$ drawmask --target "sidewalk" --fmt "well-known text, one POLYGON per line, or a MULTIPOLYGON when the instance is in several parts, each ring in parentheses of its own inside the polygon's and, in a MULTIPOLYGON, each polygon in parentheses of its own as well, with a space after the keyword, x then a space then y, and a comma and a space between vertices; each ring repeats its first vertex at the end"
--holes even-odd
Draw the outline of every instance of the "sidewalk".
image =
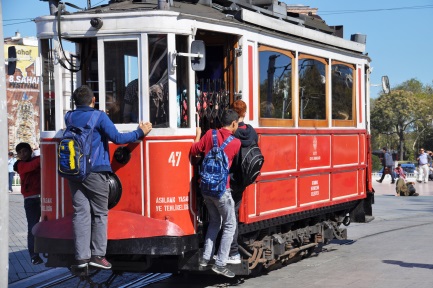
MULTIPOLYGON (((44 264, 34 265, 31 263, 29 254, 27 248, 27 222, 24 207, 24 200, 20 192, 20 186, 13 186, 14 193, 9 193, 9 262, 8 283, 10 284, 17 281, 37 274, 50 269, 45 267, 44 264)), ((42 257, 45 261, 46 259, 42 257)))

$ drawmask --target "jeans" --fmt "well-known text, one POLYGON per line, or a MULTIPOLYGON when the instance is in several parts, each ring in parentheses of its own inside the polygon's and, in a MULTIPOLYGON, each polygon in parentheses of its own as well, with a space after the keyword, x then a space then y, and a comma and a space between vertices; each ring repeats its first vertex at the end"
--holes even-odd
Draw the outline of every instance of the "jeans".
POLYGON ((69 185, 72 195, 72 200, 74 211, 72 222, 73 224, 75 251, 75 256, 76 260, 81 260, 90 259, 91 256, 105 256, 107 245, 107 221, 108 215, 109 179, 108 174, 104 172, 100 173, 92 173, 82 183, 69 181, 69 185))
POLYGON ((15 172, 9 172, 9 191, 12 191, 13 177, 14 179, 15 172))
POLYGON ((238 231, 239 211, 242 200, 242 197, 243 191, 242 192, 236 193, 232 195, 235 205, 235 213, 236 225, 232 243, 230 249, 229 256, 234 256, 238 254, 239 254, 238 244, 237 239, 238 241, 238 231))
POLYGON ((39 222, 41 215, 41 201, 40 197, 36 197, 38 198, 25 198, 24 201, 24 207, 26 215, 28 227, 27 236, 27 241, 28 251, 29 253, 31 258, 39 254, 34 252, 34 236, 32 232, 32 228, 39 222))
POLYGON ((231 193, 231 189, 226 189, 225 193, 221 197, 220 199, 204 195, 205 202, 209 215, 209 226, 205 238, 205 242, 203 255, 203 259, 210 260, 213 254, 215 241, 220 230, 222 227, 223 231, 215 264, 219 266, 225 266, 228 259, 230 248, 236 228, 236 221, 234 207, 234 202, 231 193))

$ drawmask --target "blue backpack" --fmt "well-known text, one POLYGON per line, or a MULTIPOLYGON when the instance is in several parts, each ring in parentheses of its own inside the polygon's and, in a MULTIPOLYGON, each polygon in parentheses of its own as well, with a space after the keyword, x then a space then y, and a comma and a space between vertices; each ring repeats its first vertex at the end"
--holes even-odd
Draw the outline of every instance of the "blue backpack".
POLYGON ((58 149, 58 171, 59 175, 71 181, 80 182, 84 181, 90 173, 92 164, 95 159, 91 159, 92 141, 94 128, 102 112, 98 110, 94 110, 90 118, 85 127, 77 127, 72 124, 72 111, 68 112, 65 117, 65 121, 67 126, 60 141, 58 149))
POLYGON ((229 173, 229 161, 227 156, 224 151, 224 148, 233 140, 234 136, 230 135, 222 144, 219 148, 218 146, 217 131, 213 129, 212 133, 213 147, 206 155, 202 163, 201 168, 200 174, 201 178, 200 186, 202 194, 208 196, 214 197, 219 199, 224 193, 226 189, 227 181, 229 173))

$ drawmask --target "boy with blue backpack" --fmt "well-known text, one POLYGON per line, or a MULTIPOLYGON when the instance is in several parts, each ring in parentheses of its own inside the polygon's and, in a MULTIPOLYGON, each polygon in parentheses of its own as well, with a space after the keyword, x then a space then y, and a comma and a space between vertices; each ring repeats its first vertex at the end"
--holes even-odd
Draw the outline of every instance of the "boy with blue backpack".
POLYGON ((236 221, 234 203, 231 193, 229 177, 228 176, 229 170, 234 158, 239 151, 241 145, 240 140, 233 137, 234 132, 238 129, 238 114, 233 110, 228 110, 224 111, 221 121, 223 127, 217 130, 210 129, 200 140, 201 132, 201 128, 197 126, 195 142, 191 148, 191 155, 196 156, 201 153, 205 153, 205 157, 202 163, 200 174, 201 178, 200 187, 209 215, 209 226, 205 238, 204 251, 199 263, 200 266, 206 267, 212 256, 216 239, 221 227, 223 230, 218 252, 215 263, 212 267, 212 271, 227 277, 232 278, 236 275, 226 267, 231 244, 236 227, 236 221))
POLYGON ((63 170, 59 170, 59 174, 68 179, 74 211, 72 222, 73 226, 76 264, 75 268, 84 268, 89 265, 100 269, 111 269, 111 264, 106 260, 108 204, 109 190, 109 174, 113 172, 111 167, 108 146, 108 140, 118 144, 124 144, 133 142, 147 135, 152 130, 152 124, 140 122, 136 130, 126 133, 119 133, 115 126, 107 114, 94 108, 96 99, 90 87, 83 85, 75 90, 73 94, 76 110, 69 112, 64 116, 67 127, 65 132, 70 131, 79 135, 83 132, 91 136, 82 141, 81 145, 75 145, 81 140, 69 138, 69 145, 63 143, 63 138, 59 147, 59 166, 63 166, 63 170), (90 151, 86 161, 89 165, 82 163, 74 158, 78 152, 83 155, 90 151), (67 149, 70 157, 63 157, 67 149), (84 171, 84 167, 89 169, 84 171), (77 148, 82 145, 81 149, 77 148))

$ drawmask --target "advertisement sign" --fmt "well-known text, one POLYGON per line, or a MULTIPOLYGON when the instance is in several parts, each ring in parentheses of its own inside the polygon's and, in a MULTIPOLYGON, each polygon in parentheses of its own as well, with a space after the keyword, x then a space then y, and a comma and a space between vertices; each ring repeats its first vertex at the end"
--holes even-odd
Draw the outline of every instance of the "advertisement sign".
MULTIPOLYGON (((27 142, 35 149, 39 147, 39 135, 40 131, 39 124, 39 77, 35 75, 35 60, 38 55, 38 47, 34 46, 18 45, 13 45, 16 49, 18 59, 14 75, 6 75, 7 110, 8 120, 8 151, 15 151, 15 146, 21 142, 27 142)), ((4 45, 5 59, 8 58, 7 52, 10 45, 4 45)))

